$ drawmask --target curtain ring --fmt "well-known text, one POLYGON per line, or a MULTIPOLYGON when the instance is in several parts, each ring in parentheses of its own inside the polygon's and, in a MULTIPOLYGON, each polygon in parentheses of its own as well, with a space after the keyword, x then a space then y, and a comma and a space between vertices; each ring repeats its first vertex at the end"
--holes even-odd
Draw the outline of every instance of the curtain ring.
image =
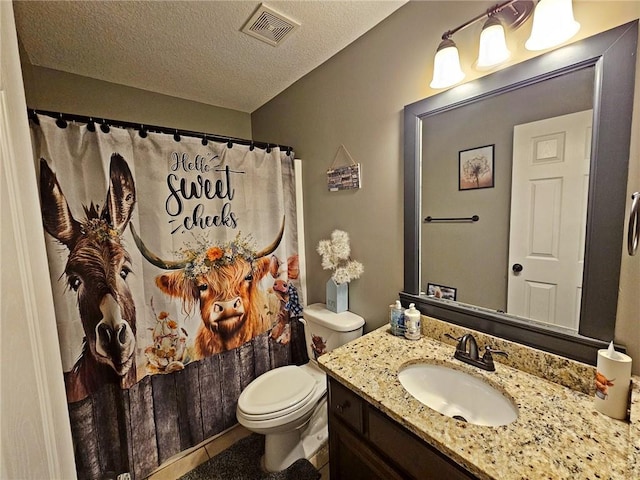
POLYGON ((64 120, 61 113, 60 113, 57 120, 56 119, 56 124, 59 128, 63 129, 67 128, 68 124, 67 124, 66 120, 64 120))
POLYGON ((139 131, 139 136, 142 138, 146 138, 148 134, 148 132, 143 123, 142 125, 141 123, 139 131))
POLYGON ((203 137, 201 142, 203 146, 206 146, 208 143, 207 135, 205 134, 203 137))
POLYGON ((174 135, 173 137, 174 141, 179 142, 180 142, 181 138, 177 130, 176 130, 174 135))
POLYGON ((95 132, 96 130, 96 128, 95 123, 91 117, 90 117, 86 127, 89 132, 95 132))
POLYGON ((29 119, 36 125, 40 125, 39 119, 35 110, 31 110, 31 112, 29 115, 29 119))
POLYGON ((227 143, 227 146, 230 150, 233 146, 233 144, 231 140, 230 139, 227 143))
POLYGON ((100 127, 100 130, 104 133, 109 133, 110 131, 110 127, 107 122, 107 121, 103 119, 103 121, 100 127))
POLYGON ((250 145, 249 150, 252 151, 255 149, 255 146, 253 142, 251 142, 250 145))
POLYGON ((269 154, 271 153, 271 148, 269 144, 267 144, 266 153, 269 154))

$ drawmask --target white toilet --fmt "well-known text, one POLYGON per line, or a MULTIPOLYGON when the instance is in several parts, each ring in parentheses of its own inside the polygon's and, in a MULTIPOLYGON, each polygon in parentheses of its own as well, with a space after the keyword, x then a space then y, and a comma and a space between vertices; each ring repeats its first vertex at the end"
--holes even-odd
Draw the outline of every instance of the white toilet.
POLYGON ((251 382, 240 395, 236 412, 238 422, 251 431, 265 435, 264 469, 274 472, 285 469, 298 459, 311 457, 328 439, 326 395, 327 389, 325 374, 315 362, 318 356, 361 336, 364 323, 363 318, 351 312, 334 313, 328 310, 324 304, 316 303, 304 308, 303 319, 306 343, 310 361, 302 366, 285 366, 268 371, 251 382))

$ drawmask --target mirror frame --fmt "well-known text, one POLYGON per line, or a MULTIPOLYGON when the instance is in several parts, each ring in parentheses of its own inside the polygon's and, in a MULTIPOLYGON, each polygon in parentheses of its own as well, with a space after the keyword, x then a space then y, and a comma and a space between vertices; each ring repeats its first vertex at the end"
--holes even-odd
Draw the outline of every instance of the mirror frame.
POLYGON ((595 365, 598 349, 603 348, 614 338, 625 216, 626 197, 638 34, 638 19, 623 25, 514 65, 494 73, 408 105, 404 109, 404 290, 399 294, 404 303, 413 303, 425 315, 590 364, 595 365), (594 67, 595 75, 593 102, 594 115, 591 148, 591 169, 587 209, 587 224, 580 325, 577 333, 568 329, 543 324, 483 308, 430 298, 420 292, 421 261, 420 248, 422 222, 421 213, 421 183, 422 119, 475 102, 588 67, 594 67))

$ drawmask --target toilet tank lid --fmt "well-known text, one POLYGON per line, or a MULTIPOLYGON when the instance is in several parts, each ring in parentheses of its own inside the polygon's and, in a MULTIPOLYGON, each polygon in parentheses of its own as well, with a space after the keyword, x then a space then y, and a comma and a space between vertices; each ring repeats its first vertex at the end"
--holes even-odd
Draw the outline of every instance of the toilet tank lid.
POLYGON ((314 303, 303 308, 303 317, 307 320, 311 321, 326 327, 335 331, 344 332, 354 331, 362 327, 365 322, 361 316, 349 311, 338 313, 333 312, 327 309, 325 304, 319 303, 314 303))

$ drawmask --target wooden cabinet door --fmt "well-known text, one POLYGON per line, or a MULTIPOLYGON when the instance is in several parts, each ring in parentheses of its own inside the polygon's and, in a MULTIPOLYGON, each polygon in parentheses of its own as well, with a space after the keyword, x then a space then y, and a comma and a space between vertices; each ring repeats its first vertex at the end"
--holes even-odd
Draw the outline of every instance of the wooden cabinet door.
POLYGON ((436 449, 369 404, 355 393, 329 377, 329 440, 330 480, 407 480, 411 479, 430 480, 474 480, 475 477, 436 449))
POLYGON ((403 476, 390 466, 373 450, 364 442, 362 437, 357 435, 334 416, 330 414, 329 421, 330 476, 331 480, 404 480, 403 476))

